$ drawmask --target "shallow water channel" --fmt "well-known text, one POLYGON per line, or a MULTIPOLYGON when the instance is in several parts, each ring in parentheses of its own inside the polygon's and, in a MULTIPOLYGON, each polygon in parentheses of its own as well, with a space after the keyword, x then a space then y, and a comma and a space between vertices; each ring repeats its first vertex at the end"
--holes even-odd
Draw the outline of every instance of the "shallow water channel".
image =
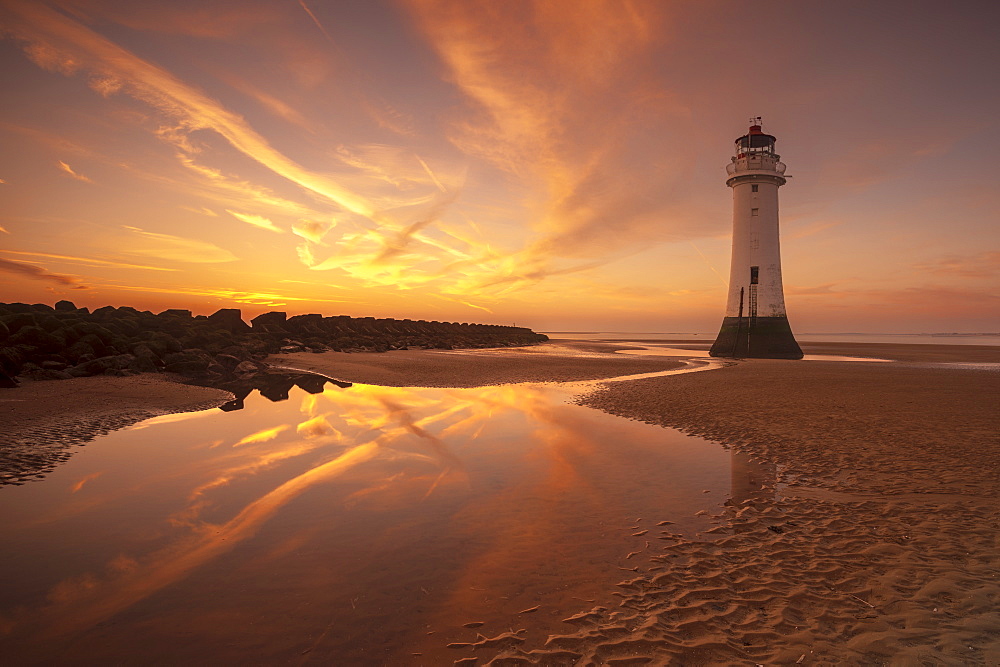
POLYGON ((631 565, 628 553, 658 548, 661 530, 692 534, 709 526, 702 510, 716 511, 729 497, 755 493, 767 472, 712 443, 671 430, 626 420, 568 402, 587 384, 524 384, 462 389, 397 388, 355 384, 346 388, 313 380, 266 396, 256 391, 228 409, 158 417, 94 440, 41 482, 0 489, 0 591, 0 652, 7 662, 145 663, 450 664, 457 655, 445 645, 522 629, 529 639, 572 629, 560 620, 597 604, 616 605, 611 593, 631 565))

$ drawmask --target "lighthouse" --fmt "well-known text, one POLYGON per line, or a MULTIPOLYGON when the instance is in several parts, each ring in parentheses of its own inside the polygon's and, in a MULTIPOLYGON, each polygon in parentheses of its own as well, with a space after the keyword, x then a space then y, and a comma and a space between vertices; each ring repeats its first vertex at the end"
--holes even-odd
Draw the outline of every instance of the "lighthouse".
POLYGON ((793 335, 786 316, 781 275, 778 211, 778 188, 786 183, 785 165, 775 151, 775 137, 762 132, 760 116, 752 119, 748 132, 735 141, 735 154, 727 168, 727 184, 733 191, 733 230, 731 266, 727 306, 720 332, 709 353, 714 357, 802 359, 803 354, 793 335))

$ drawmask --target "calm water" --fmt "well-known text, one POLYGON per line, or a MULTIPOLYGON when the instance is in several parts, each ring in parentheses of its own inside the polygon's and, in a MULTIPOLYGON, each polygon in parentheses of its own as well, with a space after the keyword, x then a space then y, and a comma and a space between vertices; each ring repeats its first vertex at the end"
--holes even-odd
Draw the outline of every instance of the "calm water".
POLYGON ((147 663, 450 664, 456 655, 444 645, 522 628, 533 638, 569 628, 559 620, 596 604, 617 605, 610 593, 631 564, 628 553, 657 547, 658 520, 674 521, 665 529, 688 534, 708 527, 698 512, 759 491, 763 470, 709 442, 566 403, 579 386, 521 385, 467 389, 414 389, 356 385, 344 388, 312 382, 284 391, 247 395, 242 408, 159 417, 93 441, 41 482, 0 489, 0 522, 4 543, 0 556, 0 653, 6 662, 147 663))
MULTIPOLYGON (((1000 346, 1000 334, 890 334, 868 333, 832 334, 804 334, 796 332, 795 337, 799 342, 887 343, 954 345, 979 345, 1000 346)), ((571 333, 543 332, 553 338, 570 338, 588 340, 688 340, 704 339, 706 345, 712 345, 718 332, 691 333, 687 332, 677 333, 605 332, 577 332, 571 333)))

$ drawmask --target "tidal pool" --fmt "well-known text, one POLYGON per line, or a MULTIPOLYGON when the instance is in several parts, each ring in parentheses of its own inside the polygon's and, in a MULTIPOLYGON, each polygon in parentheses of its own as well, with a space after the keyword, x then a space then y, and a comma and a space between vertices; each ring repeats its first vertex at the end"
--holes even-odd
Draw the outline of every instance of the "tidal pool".
POLYGON ((0 489, 0 521, 4 543, 0 556, 0 654, 9 663, 178 663, 450 664, 456 655, 445 646, 523 629, 529 639, 567 630, 561 619, 595 604, 617 605, 610 592, 632 564, 627 554, 658 548, 662 530, 689 535, 709 527, 704 513, 768 487, 768 471, 711 443, 670 430, 623 419, 568 402, 587 385, 522 384, 464 389, 397 388, 365 385, 338 386, 314 377, 290 388, 256 391, 223 409, 159 417, 94 440, 41 482, 0 489))

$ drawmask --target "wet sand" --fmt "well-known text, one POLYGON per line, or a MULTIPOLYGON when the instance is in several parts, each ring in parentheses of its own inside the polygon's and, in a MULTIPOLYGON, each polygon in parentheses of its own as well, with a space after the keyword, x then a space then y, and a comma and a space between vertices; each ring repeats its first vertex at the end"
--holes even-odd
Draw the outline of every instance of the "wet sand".
MULTIPOLYGON (((733 502, 711 517, 713 527, 691 538, 658 526, 659 539, 634 555, 623 541, 623 557, 635 565, 610 596, 616 603, 582 607, 545 641, 515 634, 532 621, 521 614, 511 618, 512 637, 483 637, 472 627, 449 651, 462 664, 630 664, 800 663, 1000 664, 1000 517, 1000 417, 995 407, 1000 393, 1000 371, 938 364, 987 364, 1000 362, 1000 349, 981 346, 937 346, 874 344, 806 344, 805 352, 898 359, 899 363, 742 361, 709 372, 609 383, 581 398, 585 405, 630 418, 676 428, 722 442, 750 464, 733 470, 733 502)), ((270 362, 356 382, 401 386, 472 386, 510 382, 583 380, 649 372, 677 366, 673 359, 614 356, 595 343, 560 343, 560 347, 452 352, 407 351, 384 354, 302 354, 271 357, 270 362)), ((0 397, 26 399, 30 389, 35 407, 4 403, 3 420, 19 429, 29 408, 40 420, 61 395, 80 394, 66 408, 96 416, 96 393, 83 384, 72 393, 66 381, 31 384, 0 397)), ((99 401, 108 420, 127 418, 128 411, 180 406, 180 396, 171 391, 157 400, 151 386, 118 387, 99 401)), ((197 387, 175 386, 191 402, 220 400, 197 387)))
POLYGON ((151 374, 128 377, 92 377, 53 381, 27 381, 15 389, 0 389, 0 484, 20 484, 42 478, 55 466, 72 455, 72 449, 99 436, 157 415, 202 410, 217 406, 233 398, 230 393, 222 390, 185 385, 167 376, 151 374))
MULTIPOLYGON (((47 472, 73 454, 71 449, 106 433, 161 414, 209 409, 233 398, 227 391, 184 384, 179 376, 144 374, 131 377, 91 377, 57 381, 25 382, 17 389, 0 389, 0 484, 19 484, 43 478, 47 472)), ((621 358, 612 351, 628 346, 581 343, 567 345, 452 351, 396 351, 389 353, 303 353, 271 356, 267 361, 273 366, 294 368, 352 381, 387 386, 468 387, 525 382, 566 382, 664 370, 682 366, 677 360, 621 358)))
MULTIPOLYGON (((533 661, 552 659, 561 651, 584 664, 648 658, 655 663, 710 664, 749 661, 772 664, 1000 664, 1000 552, 997 547, 1000 488, 1000 371, 893 364, 752 360, 709 372, 607 384, 580 402, 619 415, 671 427, 716 440, 769 468, 768 492, 736 502, 712 517, 717 526, 696 539, 680 539, 646 558, 637 575, 620 583, 620 606, 571 621, 580 630, 552 636, 541 646, 523 645, 505 656, 530 655, 533 661)), ((934 350, 931 357, 956 362, 987 359, 983 351, 934 350)), ((878 357, 893 357, 891 346, 880 346, 878 357)), ((914 350, 905 348, 900 356, 915 360, 914 350)), ((848 353, 840 346, 829 346, 834 354, 848 353)))
POLYGON ((450 387, 469 387, 527 382, 564 382, 597 379, 680 368, 684 364, 675 360, 656 358, 642 359, 613 354, 614 350, 637 347, 632 345, 561 341, 533 347, 443 351, 407 350, 384 353, 297 353, 271 356, 266 360, 269 364, 309 371, 352 382, 385 386, 450 387))
MULTIPOLYGON (((535 643, 516 637, 485 638, 470 630, 468 639, 454 644, 456 658, 503 664, 713 664, 725 663, 1000 664, 1000 552, 997 547, 1000 503, 1000 392, 999 349, 987 346, 812 343, 802 346, 807 353, 894 359, 898 363, 740 361, 710 372, 610 383, 581 399, 583 405, 721 441, 757 467, 753 473, 734 472, 733 486, 765 490, 735 497, 725 510, 711 517, 715 527, 694 538, 677 537, 636 557, 637 572, 618 584, 619 605, 582 608, 565 620, 567 630, 535 643)), ((341 367, 349 380, 353 368, 341 367)))

